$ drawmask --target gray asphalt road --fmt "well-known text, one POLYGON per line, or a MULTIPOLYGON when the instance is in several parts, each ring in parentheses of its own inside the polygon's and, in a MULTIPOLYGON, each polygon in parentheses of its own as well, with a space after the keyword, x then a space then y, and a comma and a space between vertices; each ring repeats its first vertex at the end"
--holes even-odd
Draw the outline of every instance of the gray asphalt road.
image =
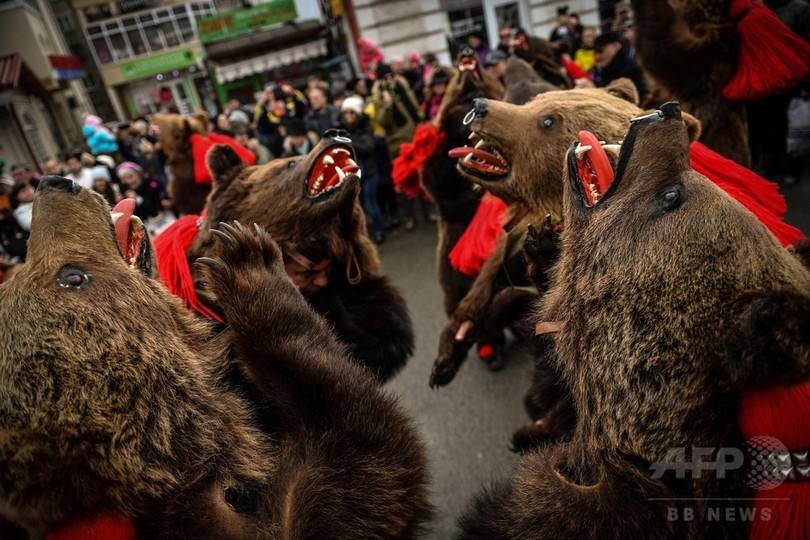
POLYGON ((508 444, 512 431, 526 421, 522 400, 529 384, 532 360, 514 345, 509 347, 507 365, 499 373, 490 372, 473 351, 451 384, 438 390, 431 390, 428 381, 438 345, 438 336, 446 320, 441 304, 441 296, 435 269, 436 226, 428 223, 420 223, 414 231, 407 232, 401 229, 391 232, 380 249, 383 269, 404 292, 415 326, 417 350, 405 370, 388 384, 388 389, 400 397, 402 403, 416 421, 427 443, 433 477, 432 493, 437 515, 428 539, 451 539, 457 530, 456 519, 481 487, 499 478, 508 477, 517 462, 517 456, 509 451, 508 444))
MULTIPOLYGON (((528 386, 532 360, 516 347, 512 347, 506 367, 498 373, 489 372, 473 351, 450 386, 435 390, 429 388, 428 379, 438 346, 438 337, 445 320, 435 268, 436 227, 432 224, 420 223, 413 232, 400 229, 392 232, 380 249, 384 270, 403 291, 414 321, 417 346, 416 354, 404 371, 388 384, 388 389, 397 396, 415 420, 427 443, 433 477, 432 493, 437 515, 427 539, 452 539, 457 531, 456 520, 483 485, 510 475, 518 458, 508 450, 508 440, 513 430, 527 420, 521 403, 528 386)), ((788 203, 787 222, 810 234, 810 166, 806 166, 800 183, 781 188, 788 203)))

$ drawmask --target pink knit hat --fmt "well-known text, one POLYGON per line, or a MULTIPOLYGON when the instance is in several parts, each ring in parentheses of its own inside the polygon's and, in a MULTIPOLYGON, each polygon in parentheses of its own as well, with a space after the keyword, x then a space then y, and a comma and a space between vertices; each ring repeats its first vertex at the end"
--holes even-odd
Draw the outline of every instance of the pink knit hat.
POLYGON ((124 172, 132 172, 136 174, 141 178, 143 178, 144 172, 141 166, 136 163, 127 161, 120 164, 116 167, 116 174, 120 176, 124 172))

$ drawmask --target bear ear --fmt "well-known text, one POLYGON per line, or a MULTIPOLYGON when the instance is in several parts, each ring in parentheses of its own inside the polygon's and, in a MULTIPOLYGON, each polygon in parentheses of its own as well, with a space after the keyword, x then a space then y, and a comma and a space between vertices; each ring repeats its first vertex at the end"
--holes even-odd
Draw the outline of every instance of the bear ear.
POLYGON ((232 147, 226 144, 216 144, 211 147, 206 156, 206 162, 212 178, 216 185, 227 185, 244 169, 245 165, 236 152, 232 147))
POLYGON ((687 113, 681 112, 682 118, 685 123, 687 127, 687 131, 690 141, 694 142, 698 140, 701 132, 701 124, 699 120, 695 117, 687 113))
POLYGON ((810 375, 810 297, 790 292, 777 292, 764 294, 752 294, 744 299, 740 322, 743 365, 751 367, 751 382, 757 385, 790 385, 807 380, 810 375))
POLYGON ((208 124, 209 120, 208 115, 205 111, 200 111, 195 114, 193 118, 198 122, 199 132, 200 135, 205 136, 208 134, 208 124))
POLYGON ((606 91, 610 94, 625 100, 635 105, 639 105, 640 101, 638 92, 632 80, 625 78, 620 78, 607 85, 604 89, 606 91))

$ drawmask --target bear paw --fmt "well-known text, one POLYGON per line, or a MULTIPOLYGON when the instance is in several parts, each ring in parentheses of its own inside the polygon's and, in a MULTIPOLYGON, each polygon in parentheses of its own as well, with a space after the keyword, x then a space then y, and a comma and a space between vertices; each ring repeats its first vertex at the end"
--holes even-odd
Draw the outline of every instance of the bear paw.
POLYGON ((216 257, 200 257, 194 262, 204 267, 202 274, 206 292, 226 313, 235 309, 237 303, 261 304, 259 296, 268 289, 277 291, 286 287, 297 294, 297 290, 287 276, 279 247, 262 228, 255 224, 253 228, 248 228, 235 221, 234 224, 220 223, 219 229, 212 229, 211 232, 216 240, 216 257), (268 279, 275 283, 268 284, 268 279))

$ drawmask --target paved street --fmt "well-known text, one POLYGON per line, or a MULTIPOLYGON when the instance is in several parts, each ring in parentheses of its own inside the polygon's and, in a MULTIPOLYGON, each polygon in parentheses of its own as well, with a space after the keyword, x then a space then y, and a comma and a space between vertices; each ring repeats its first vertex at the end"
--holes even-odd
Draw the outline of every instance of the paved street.
MULTIPOLYGON (((508 476, 517 462, 517 456, 508 451, 508 441, 512 431, 526 421, 521 400, 528 387, 531 359, 513 347, 510 360, 501 372, 492 373, 472 354, 449 386, 436 390, 429 389, 428 379, 437 349, 439 333, 445 321, 435 269, 436 227, 420 222, 415 231, 408 233, 401 229, 392 232, 380 249, 384 270, 403 291, 411 311, 416 331, 417 352, 407 368, 388 385, 389 390, 400 397, 403 404, 415 420, 427 443, 433 476, 433 501, 438 512, 427 539, 451 539, 457 531, 456 518, 466 508, 471 497, 484 485, 496 479, 508 476)), ((806 234, 810 233, 810 167, 806 167, 802 181, 797 185, 782 188, 789 205, 786 221, 799 228, 806 234)))

